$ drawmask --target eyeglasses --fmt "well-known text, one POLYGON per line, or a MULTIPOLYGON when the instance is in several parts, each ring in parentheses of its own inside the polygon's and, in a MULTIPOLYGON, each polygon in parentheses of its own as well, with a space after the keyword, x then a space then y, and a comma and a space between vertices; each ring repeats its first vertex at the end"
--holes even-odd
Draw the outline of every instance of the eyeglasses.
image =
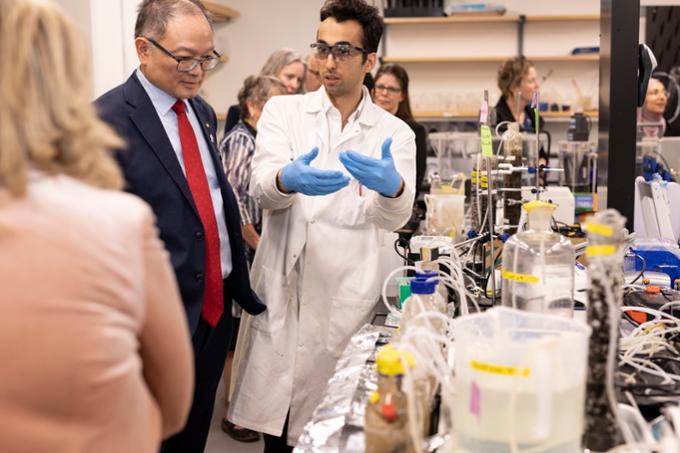
POLYGON ((177 62, 177 71, 182 72, 190 72, 196 68, 200 64, 203 71, 209 71, 215 68, 217 65, 221 56, 216 50, 211 51, 215 55, 206 57, 200 59, 191 57, 177 57, 153 39, 146 37, 144 38, 167 55, 172 58, 177 62))
POLYGON ((390 94, 398 94, 402 91, 401 88, 395 87, 379 84, 378 84, 374 86, 374 90, 377 92, 386 92, 390 94))
POLYGON ((369 52, 362 48, 354 46, 348 43, 340 43, 330 46, 328 44, 320 42, 311 43, 310 47, 316 50, 316 58, 322 60, 326 60, 331 53, 334 59, 340 61, 345 61, 360 53, 366 56, 369 52))

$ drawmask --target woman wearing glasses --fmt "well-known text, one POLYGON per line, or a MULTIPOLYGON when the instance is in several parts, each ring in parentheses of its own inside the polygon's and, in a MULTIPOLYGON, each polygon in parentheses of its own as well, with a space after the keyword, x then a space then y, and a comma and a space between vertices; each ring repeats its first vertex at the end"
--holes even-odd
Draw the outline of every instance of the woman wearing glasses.
POLYGON ((408 90, 409 80, 408 74, 404 68, 397 64, 388 63, 380 67, 374 78, 375 82, 372 92, 372 96, 375 103, 382 108, 407 123, 416 135, 416 202, 422 185, 425 173, 427 161, 427 133, 425 128, 415 121, 411 110, 408 90))
POLYGON ((639 130, 641 130, 643 137, 660 137, 664 136, 666 129, 666 122, 663 116, 668 100, 668 93, 663 83, 659 80, 655 78, 651 78, 649 82, 644 104, 640 110, 638 123, 640 124, 639 130))
MULTIPOLYGON (((260 72, 259 76, 270 76, 279 79, 286 87, 287 94, 302 94, 304 91, 304 84, 307 68, 306 64, 300 55, 291 49, 283 48, 272 53, 265 63, 260 72)), ((225 126, 225 137, 241 118, 239 106, 238 104, 230 107, 228 111, 225 126)))

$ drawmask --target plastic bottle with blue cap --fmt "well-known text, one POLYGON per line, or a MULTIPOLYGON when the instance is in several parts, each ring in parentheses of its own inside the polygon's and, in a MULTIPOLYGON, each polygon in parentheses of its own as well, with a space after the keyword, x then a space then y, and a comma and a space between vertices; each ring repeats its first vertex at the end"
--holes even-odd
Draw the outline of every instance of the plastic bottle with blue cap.
POLYGON ((447 315, 447 307, 446 300, 441 297, 436 291, 437 287, 437 281, 433 278, 424 279, 422 278, 415 278, 411 283, 411 291, 412 295, 405 301, 400 324, 400 335, 404 335, 410 327, 417 325, 419 326, 433 329, 438 334, 445 334, 445 327, 443 322, 438 319, 429 319, 424 317, 413 319, 422 313, 433 312, 447 315))

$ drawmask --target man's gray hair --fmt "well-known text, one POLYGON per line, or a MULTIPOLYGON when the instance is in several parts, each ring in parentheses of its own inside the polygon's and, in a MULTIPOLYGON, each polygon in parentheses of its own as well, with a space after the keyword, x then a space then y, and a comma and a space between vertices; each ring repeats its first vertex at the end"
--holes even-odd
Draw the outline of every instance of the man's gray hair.
POLYGON ((203 15, 212 26, 212 21, 210 15, 200 0, 145 0, 139 5, 137 19, 135 27, 135 38, 145 36, 149 36, 155 39, 160 39, 164 36, 167 25, 170 19, 179 15, 203 15))

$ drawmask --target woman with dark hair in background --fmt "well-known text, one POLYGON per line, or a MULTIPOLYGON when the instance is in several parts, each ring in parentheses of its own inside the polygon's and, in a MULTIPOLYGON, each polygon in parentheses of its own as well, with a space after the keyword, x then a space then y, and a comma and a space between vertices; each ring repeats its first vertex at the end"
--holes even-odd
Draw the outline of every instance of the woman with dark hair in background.
MULTIPOLYGON (((269 76, 252 76, 246 78, 238 94, 238 102, 241 118, 220 143, 219 150, 225 173, 234 191, 241 218, 241 230, 249 263, 251 263, 260 238, 262 212, 255 198, 250 195, 248 190, 251 177, 251 164, 255 149, 255 140, 257 132, 257 124, 265 104, 271 96, 287 94, 287 86, 277 78, 269 76)), ((225 403, 227 407, 230 396, 233 357, 239 328, 241 311, 239 306, 233 305, 234 332, 223 375, 226 392, 225 403)), ((260 437, 258 432, 238 426, 224 418, 221 424, 222 430, 239 442, 257 442, 260 437)))
POLYGON ((668 102, 669 94, 664 84, 658 78, 650 78, 647 90, 644 104, 639 110, 639 117, 638 121, 643 138, 644 137, 660 138, 664 136, 666 131, 666 121, 663 116, 668 102))
MULTIPOLYGON (((304 84, 307 68, 306 64, 302 57, 293 50, 286 48, 276 50, 272 53, 263 66, 260 72, 259 76, 269 76, 277 78, 285 85, 287 94, 300 94, 304 93, 304 84)), ((225 136, 238 122, 241 117, 238 103, 229 108, 225 124, 225 136)))
POLYGON ((372 92, 373 99, 376 104, 408 124, 415 134, 416 138, 416 202, 422 185, 425 173, 427 161, 427 133, 425 128, 415 121, 411 110, 408 90, 409 80, 407 71, 399 64, 388 63, 379 68, 374 78, 374 86, 372 92))

